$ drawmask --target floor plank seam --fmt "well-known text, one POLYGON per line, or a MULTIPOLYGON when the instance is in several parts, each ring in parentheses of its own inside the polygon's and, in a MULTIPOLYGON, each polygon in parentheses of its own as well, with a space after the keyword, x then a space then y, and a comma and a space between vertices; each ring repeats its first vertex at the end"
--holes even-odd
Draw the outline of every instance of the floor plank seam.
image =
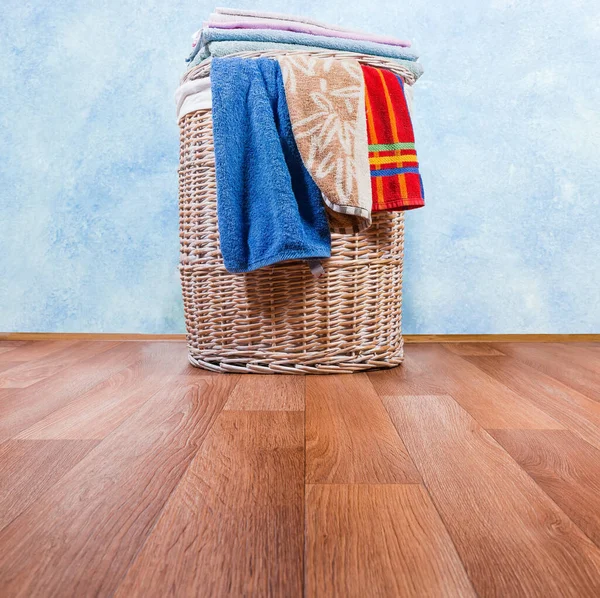
MULTIPOLYGON (((379 400, 389 421, 399 438, 401 442, 404 447, 406 453, 409 457, 412 464, 414 468, 419 474, 420 482, 412 482, 412 484, 419 484, 423 482, 422 476, 416 465, 415 461, 413 457, 410 453, 403 438, 399 431, 395 425, 385 404, 377 390, 373 384, 371 379, 369 373, 367 373, 367 379, 373 391, 379 400)), ((402 367, 401 365, 398 367, 402 367)))
MULTIPOLYGON (((506 453, 509 457, 532 481, 563 516, 591 542, 595 546, 600 550, 600 542, 597 542, 592 538, 578 525, 574 521, 550 495, 546 491, 524 467, 504 448, 500 442, 496 440, 488 430, 485 430, 486 434, 506 453)), ((591 448, 598 450, 595 446, 591 448)))
MULTIPOLYGON (((48 488, 44 491, 23 511, 14 519, 2 529, 6 529, 17 522, 20 516, 25 514, 41 500, 45 497, 45 495, 57 485, 59 481, 74 469, 82 464, 85 464, 86 459, 91 459, 94 453, 106 442, 110 439, 113 434, 142 408, 150 398, 154 396, 168 384, 167 382, 148 397, 148 399, 143 403, 118 425, 106 436, 101 439, 65 439, 66 441, 73 440, 96 440, 96 445, 85 455, 48 488)), ((0 448, 5 443, 11 440, 18 441, 22 440, 10 438, 0 443, 0 448)), ((37 439, 38 441, 62 441, 55 439, 37 439)), ((104 383, 106 379, 98 383, 100 384, 104 383)), ((78 396, 72 400, 77 400, 78 396)), ((120 372, 124 370, 119 370, 120 372)), ((23 432, 22 430, 19 434, 23 432)), ((23 439, 22 441, 27 441, 23 439)))
POLYGON ((564 430, 567 430, 575 435, 584 442, 590 447, 596 450, 600 450, 600 447, 592 444, 589 440, 582 436, 578 431, 565 426, 564 430))
POLYGON ((303 507, 302 511, 303 523, 303 547, 302 586, 302 597, 307 598, 307 558, 308 540, 307 517, 307 452, 306 448, 307 442, 307 422, 306 411, 307 397, 306 378, 304 381, 304 400, 303 423, 304 436, 303 440, 304 452, 304 465, 303 496, 303 507))
MULTIPOLYGON (((36 495, 36 498, 23 510, 7 523, 0 527, 0 532, 7 528, 17 520, 19 516, 29 510, 35 503, 44 498, 47 493, 54 489, 55 486, 69 473, 77 466, 100 444, 100 440, 90 440, 89 442, 95 442, 94 446, 68 469, 66 470, 60 475, 46 488, 36 495)), ((74 442, 70 440, 65 441, 52 439, 48 440, 28 440, 14 439, 13 442, 22 443, 40 442, 43 443, 51 443, 74 442)), ((3 445, 0 442, 0 447, 3 445)))
POLYGON ((224 411, 224 407, 234 389, 239 383, 239 377, 224 399, 220 410, 215 416, 211 425, 206 431, 202 440, 194 453, 190 458, 179 479, 172 489, 167 498, 158 512, 150 528, 143 541, 139 545, 130 562, 116 584, 113 595, 117 594, 122 584, 127 577, 130 570, 134 565, 143 549, 152 535, 164 511, 172 500, 177 490, 182 483, 194 460, 209 436, 217 420, 224 411))
MULTIPOLYGON (((581 388, 577 388, 555 376, 556 374, 544 367, 540 367, 540 364, 534 360, 528 361, 522 356, 514 355, 510 353, 507 353, 507 357, 514 360, 526 368, 530 368, 542 374, 580 394, 591 400, 598 402, 598 399, 591 396, 581 388)), ((585 372, 592 375, 597 375, 594 371, 589 369, 583 365, 579 364, 579 368, 585 372)))
MULTIPOLYGON (((420 485, 424 488, 430 501, 438 516, 462 565, 467 578, 475 596, 479 596, 479 595, 475 588, 474 583, 470 576, 466 565, 456 544, 453 536, 450 531, 426 482, 420 469, 417 465, 415 459, 402 436, 401 432, 396 426, 387 408, 385 401, 382 400, 378 392, 377 394, 385 409, 387 414, 403 443, 410 458, 414 465, 416 470, 419 474, 421 481, 420 485)), ((461 409, 463 408, 459 405, 461 409)))
MULTIPOLYGON (((547 411, 538 406, 535 402, 514 391, 502 381, 492 376, 474 363, 467 359, 464 356, 453 354, 454 355, 466 363, 474 367, 488 379, 500 385, 510 393, 517 395, 522 401, 535 408, 557 424, 558 428, 531 428, 529 427, 524 429, 565 429, 565 426, 553 416, 547 413, 547 411)), ((466 409, 453 397, 451 393, 447 395, 452 397, 454 401, 472 417, 482 429, 486 430, 487 426, 484 426, 482 422, 478 420, 476 416, 467 409, 466 409)), ((508 355, 502 357, 508 357, 514 359, 508 355)))
MULTIPOLYGON (((426 492, 440 520, 461 563, 467 578, 475 596, 481 595, 476 590, 475 586, 467 567, 456 544, 453 536, 450 532, 447 525, 429 488, 426 482, 424 480, 422 485, 426 492)), ((419 469, 416 470, 422 475, 419 469)))
MULTIPOLYGON (((456 549, 460 560, 473 586, 480 585, 482 581, 481 576, 478 581, 477 561, 472 572, 468 569, 468 564, 473 555, 469 555, 468 548, 462 547, 460 552, 458 551, 460 532, 453 527, 453 512, 445 513, 444 504, 445 496, 436 496, 440 490, 429 486, 428 481, 419 468, 419 472, 424 478, 424 487, 431 499, 456 549), (456 543, 449 531, 453 529, 458 534, 456 543)), ((596 544, 590 539, 588 535, 583 533, 580 527, 574 523, 572 519, 566 515, 565 511, 557 505, 555 501, 551 499, 527 472, 527 477, 533 484, 538 492, 541 490, 541 494, 548 502, 547 506, 550 513, 555 509, 553 515, 558 517, 567 524, 567 528, 570 529, 572 534, 579 535, 582 540, 589 543, 589 548, 597 551, 596 544)), ((487 444, 491 439, 490 445, 496 445, 495 449, 504 454, 504 458, 508 457, 512 463, 517 462, 504 447, 484 429, 477 424, 487 444)), ((459 411, 463 411, 468 418, 473 419, 469 414, 468 411, 463 408, 451 396, 449 397, 455 404, 459 411)), ((423 450, 427 452, 429 448, 421 446, 418 450, 423 450)), ((517 463, 519 471, 524 469, 517 463)), ((496 578, 495 583, 503 583, 496 578)), ((492 549, 495 544, 495 540, 491 545, 492 549)), ((468 431, 468 426, 464 429, 468 431)), ((411 451, 407 445, 407 450, 411 451)), ((542 523, 541 530, 544 527, 542 523)), ((589 594, 580 594, 584 596, 589 594)))
MULTIPOLYGON (((148 397, 134 410, 118 424, 103 438, 92 440, 98 440, 98 443, 90 453, 94 451, 103 443, 108 439, 127 422, 152 398, 169 384, 169 381, 159 384, 153 392, 149 393, 148 397)), ((70 405, 89 392, 91 392, 98 386, 103 384, 112 377, 118 375, 134 364, 129 364, 122 369, 109 375, 108 377, 102 380, 80 395, 78 395, 68 402, 47 414, 32 425, 20 431, 17 435, 25 434, 30 429, 34 427, 46 418, 70 405)), ((83 439, 73 438, 64 440, 87 440, 83 439)))
MULTIPOLYGON (((499 370, 504 375, 509 375, 513 367, 522 372, 528 381, 537 377, 541 378, 540 386, 547 382, 553 386, 554 392, 539 390, 539 398, 531 401, 541 410, 547 414, 549 409, 554 409, 558 416, 548 415, 593 448, 600 450, 600 444, 596 443, 582 430, 582 426, 575 420, 579 419, 596 429, 596 434, 592 437, 597 440, 600 426, 600 420, 597 420, 595 413, 590 414, 589 410, 595 411, 598 402, 562 381, 551 377, 515 357, 506 355, 507 371, 499 370), (576 407, 574 411, 570 403, 574 403, 576 407), (549 406, 543 406, 545 401, 549 406)), ((469 360, 474 366, 483 371, 486 363, 481 363, 477 360, 469 360)), ((513 391, 521 396, 516 387, 513 391)), ((489 429, 499 429, 492 426, 488 426, 489 429)), ((496 379, 501 382, 499 375, 496 379)), ((592 433, 587 429, 588 434, 592 433)))
POLYGON ((422 485, 422 482, 417 481, 389 482, 381 482, 315 482, 305 483, 305 487, 320 486, 417 486, 422 485))
MULTIPOLYGON (((132 363, 128 363, 122 368, 112 372, 79 394, 76 394, 64 403, 51 410, 35 421, 23 429, 19 429, 16 433, 10 437, 0 441, 0 446, 6 441, 14 438, 22 434, 28 430, 34 427, 41 421, 72 404, 83 396, 104 384, 112 377, 118 375, 128 368, 132 366, 132 363)), ((48 377, 25 389, 8 389, 16 391, 30 390, 34 392, 36 391, 35 386, 38 384, 43 384, 62 373, 63 372, 57 372, 48 377)), ((101 443, 105 439, 100 439, 101 443)), ((67 370, 70 368, 64 368, 67 370)))
MULTIPOLYGON (((36 383, 45 381, 45 380, 62 373, 72 367, 76 366, 89 359, 98 358, 109 351, 113 351, 117 346, 122 344, 122 342, 117 342, 103 341, 109 344, 102 350, 92 355, 83 355, 78 358, 76 357, 73 362, 61 366, 59 361, 59 363, 56 370, 52 374, 25 386, 14 386, 2 387, 0 388, 15 389, 15 390, 34 387, 36 383)), ((59 347, 54 351, 36 361, 33 366, 39 366, 39 362, 42 362, 47 359, 52 363, 52 358, 56 359, 55 353, 59 353, 66 348, 73 348, 79 343, 77 342, 71 343, 70 341, 66 343, 66 347, 59 347)), ((11 368, 5 372, 2 372, 2 377, 7 371, 10 375, 10 370, 15 368, 11 368)), ((24 361, 21 365, 31 363, 30 361, 24 361)))

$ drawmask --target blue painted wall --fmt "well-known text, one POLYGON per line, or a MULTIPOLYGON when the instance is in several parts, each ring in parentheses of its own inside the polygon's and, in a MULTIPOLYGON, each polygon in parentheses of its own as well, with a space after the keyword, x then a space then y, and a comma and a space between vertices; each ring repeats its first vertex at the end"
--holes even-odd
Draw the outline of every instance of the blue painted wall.
MULTIPOLYGON (((592 0, 568 2, 557 0, 413 0, 352 3, 316 0, 237 1, 238 6, 302 13, 345 26, 414 39, 427 71, 416 90, 415 128, 428 206, 407 216, 404 328, 406 333, 569 333, 600 332, 600 4, 592 0)), ((178 255, 177 179, 178 140, 173 97, 194 30, 214 6, 205 0, 68 0, 30 2, 3 0, 0 16, 0 331, 183 332, 184 326, 177 267, 178 255)))

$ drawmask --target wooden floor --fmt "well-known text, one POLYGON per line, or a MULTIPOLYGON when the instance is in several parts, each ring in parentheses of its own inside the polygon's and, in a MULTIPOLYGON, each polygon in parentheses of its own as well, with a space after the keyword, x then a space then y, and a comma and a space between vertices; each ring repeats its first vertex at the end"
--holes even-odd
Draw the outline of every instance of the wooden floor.
POLYGON ((0 596, 103 596, 134 597, 255 596, 394 597, 399 596, 600 597, 600 344, 409 344, 404 365, 393 370, 341 376, 262 376, 214 374, 190 368, 182 342, 54 341, 0 342, 0 596))

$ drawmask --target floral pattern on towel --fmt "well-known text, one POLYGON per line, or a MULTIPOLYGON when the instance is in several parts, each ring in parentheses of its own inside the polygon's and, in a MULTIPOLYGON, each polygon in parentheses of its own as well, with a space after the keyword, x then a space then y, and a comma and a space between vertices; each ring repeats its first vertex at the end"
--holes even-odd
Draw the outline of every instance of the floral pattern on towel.
POLYGON ((331 230, 335 232, 350 233, 365 229, 371 224, 371 196, 365 110, 364 105, 364 81, 360 64, 354 59, 321 58, 303 54, 292 54, 278 58, 282 71, 287 103, 295 139, 305 166, 320 189, 327 208, 331 230))

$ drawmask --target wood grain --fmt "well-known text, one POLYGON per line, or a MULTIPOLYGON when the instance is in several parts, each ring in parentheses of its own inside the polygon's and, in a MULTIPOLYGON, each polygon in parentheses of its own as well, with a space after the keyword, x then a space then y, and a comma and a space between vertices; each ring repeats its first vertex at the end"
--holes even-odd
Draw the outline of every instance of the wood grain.
POLYGON ((0 339, 0 354, 10 351, 11 351, 20 346, 24 345, 28 341, 1 341, 0 339))
POLYGON ((304 376, 290 375, 257 375, 249 374, 242 377, 232 392, 225 407, 226 410, 275 410, 304 411, 305 380, 304 376))
MULTIPOLYGON (((572 347, 576 347, 580 351, 586 354, 589 360, 586 365, 596 372, 600 369, 600 343, 574 343, 572 347)), ((572 345, 569 343, 561 343, 561 347, 569 347, 572 345)))
POLYGON ((584 345, 580 343, 552 343, 547 345, 547 353, 560 359, 566 359, 571 360, 576 364, 600 375, 600 353, 599 355, 600 344, 592 345, 584 345))
MULTIPOLYGON (((15 438, 28 439, 103 439, 157 392, 173 382, 176 377, 192 369, 187 360, 185 345, 161 342, 154 342, 142 347, 137 361, 115 373, 102 382, 21 432, 15 438)), ((200 370, 193 370, 194 374, 200 370)))
POLYGON ((302 596, 303 535, 303 415, 295 412, 223 411, 167 506, 146 544, 117 592, 117 597, 207 596, 302 596))
POLYGON ((407 348, 405 357, 407 369, 403 366, 387 372, 376 372, 369 375, 380 396, 423 395, 436 395, 449 394, 485 428, 561 429, 563 426, 525 398, 518 395, 461 357, 452 353, 439 345, 416 345, 407 348))
POLYGON ((518 359, 535 369, 557 380, 596 401, 600 401, 600 373, 589 368, 590 363, 597 364, 597 358, 588 355, 586 351, 580 351, 578 356, 571 352, 558 351, 556 346, 550 346, 548 350, 532 343, 518 344, 502 344, 499 349, 504 353, 518 359))
POLYGON ((443 347, 452 353, 463 356, 472 355, 492 355, 496 356, 503 355, 495 346, 493 343, 476 342, 478 343, 447 343, 443 344, 443 347))
POLYGON ((23 389, 2 389, 0 393, 7 393, 0 399, 0 442, 16 435, 57 409, 59 409, 115 373, 123 369, 140 358, 149 346, 142 343, 121 343, 109 351, 94 356, 61 371, 49 378, 23 389))
MULTIPOLYGON (((448 387, 443 377, 435 375, 435 371, 428 369, 426 365, 419 360, 418 354, 414 351, 414 347, 405 348, 404 361, 401 366, 392 370, 382 370, 370 372, 368 376, 379 396, 388 395, 420 395, 424 394, 435 395, 445 395, 448 391, 448 387)), ((445 358, 446 352, 440 354, 445 358)))
MULTIPOLYGON (((68 347, 74 345, 76 341, 72 340, 53 340, 47 341, 24 342, 21 346, 12 347, 10 351, 0 352, 0 361, 24 361, 35 362, 48 356, 54 352, 63 350, 68 347)), ((10 341, 4 341, 1 346, 10 341)))
POLYGON ((306 483, 419 483, 420 479, 408 454, 381 402, 365 374, 312 376, 306 379, 306 483))
POLYGON ((495 430, 490 432, 502 446, 579 527, 589 537, 600 547, 600 451, 592 447, 568 430, 495 430))
POLYGON ((84 457, 97 445, 97 441, 32 441, 10 440, 0 445, 0 530, 4 528, 84 457))
POLYGON ((411 453, 479 596, 597 596, 600 591, 600 551, 487 433, 449 396, 384 397, 384 401, 411 453))
POLYGON ((35 361, 28 361, 0 375, 0 388, 26 388, 59 372, 79 362, 109 350, 118 344, 113 341, 98 341, 96 342, 86 342, 64 343, 64 347, 40 358, 35 361))
POLYGON ((20 366, 24 363, 23 361, 13 362, 7 361, 3 361, 1 362, 0 363, 0 375, 5 372, 11 369, 16 368, 20 366))
POLYGON ((152 528, 161 509, 183 474, 222 407, 234 378, 222 379, 218 382, 177 383, 154 396, 45 494, 0 533, 0 594, 4 596, 107 596, 113 592, 152 528))
POLYGON ((591 343, 502 345, 474 342, 406 346, 406 364, 394 370, 344 376, 301 377, 220 375, 189 367, 185 342, 122 342, 100 353, 71 337, 63 343, 53 340, 0 342, 0 379, 18 368, 15 380, 25 388, 0 388, 0 596, 33 598, 51 596, 286 596, 442 596, 446 595, 582 597, 600 596, 600 402, 588 395, 599 369, 600 345, 591 343), (476 421, 448 396, 450 392, 480 422, 476 421), (73 346, 91 353, 80 360, 73 346), (310 481, 304 506, 304 480, 310 481))
POLYGON ((308 486, 306 500, 306 596, 351 597, 361 598, 366 596, 467 597, 475 594, 448 534, 427 494, 420 485, 330 485, 308 486))
POLYGON ((470 357, 469 361, 488 374, 498 380, 521 396, 532 402, 566 427, 579 435, 595 447, 600 449, 600 403, 583 395, 553 378, 511 357, 470 357))

